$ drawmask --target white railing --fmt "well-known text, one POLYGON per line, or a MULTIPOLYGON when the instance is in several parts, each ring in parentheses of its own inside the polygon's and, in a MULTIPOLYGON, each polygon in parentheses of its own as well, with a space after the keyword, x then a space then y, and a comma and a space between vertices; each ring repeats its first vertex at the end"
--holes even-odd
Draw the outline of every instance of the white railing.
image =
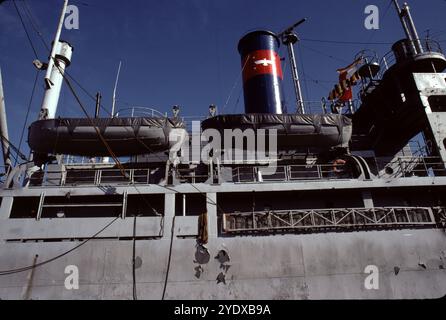
POLYGON ((137 106, 132 106, 134 107, 123 108, 117 111, 114 116, 117 117, 159 117, 163 118, 167 117, 167 113, 164 113, 164 114, 157 110, 149 107, 137 106))

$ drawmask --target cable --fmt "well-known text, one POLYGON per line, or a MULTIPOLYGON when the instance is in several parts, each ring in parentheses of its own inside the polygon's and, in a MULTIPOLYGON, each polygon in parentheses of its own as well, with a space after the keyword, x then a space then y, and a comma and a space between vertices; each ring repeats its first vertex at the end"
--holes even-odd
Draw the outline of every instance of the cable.
POLYGON ((167 265, 166 270, 166 274, 163 289, 162 296, 161 300, 164 300, 167 287, 168 280, 170 269, 172 253, 172 249, 173 245, 174 234, 175 218, 176 216, 174 215, 172 219, 171 235, 170 239, 169 252, 167 265))
POLYGON ((301 41, 316 42, 324 43, 339 44, 343 44, 362 45, 366 45, 370 44, 377 45, 391 45, 394 43, 386 42, 373 42, 375 43, 367 42, 360 42, 350 41, 330 40, 316 39, 306 38, 302 38, 301 41))
POLYGON ((12 0, 13 3, 17 13, 19 17, 23 28, 34 53, 36 59, 38 59, 38 55, 35 47, 32 41, 27 29, 25 25, 21 14, 18 8, 15 0, 12 0))
MULTIPOLYGON (((18 150, 20 150, 22 144, 27 123, 30 112, 31 107, 33 100, 38 79, 39 74, 39 70, 37 70, 31 94, 28 105, 27 110, 24 121, 23 125, 19 142, 18 146, 18 150)), ((15 162, 14 161, 14 166, 16 166, 17 162, 17 158, 15 162)))
POLYGON ((101 233, 109 227, 116 221, 121 218, 119 216, 115 218, 91 237, 85 240, 78 245, 67 251, 52 258, 34 265, 29 266, 21 268, 6 270, 1 270, 0 272, 0 276, 7 275, 24 272, 44 265, 54 261, 74 251, 84 245, 91 240, 94 239, 101 233))
MULTIPOLYGON (((305 69, 304 64, 302 51, 299 43, 297 44, 300 57, 300 61, 301 67, 303 74, 305 74, 305 69)), ((304 82, 305 90, 307 98, 311 95, 309 95, 308 87, 308 83, 306 79, 306 77, 304 77, 304 82)), ((305 99, 302 98, 304 97, 301 97, 302 101, 301 103, 303 103, 305 99)), ((310 107, 311 109, 311 106, 310 107)))
POLYGON ((37 23, 33 16, 26 0, 21 1, 24 3, 25 13, 30 21, 31 25, 34 30, 38 35, 48 52, 50 52, 50 49, 47 43, 43 37, 43 35, 40 31, 37 23))
POLYGON ((239 81, 242 76, 246 66, 247 65, 249 61, 250 55, 248 55, 244 64, 242 68, 242 69, 238 75, 236 80, 232 88, 224 105, 222 109, 222 113, 227 106, 234 90, 236 86, 237 86, 239 81))
POLYGON ((19 157, 23 160, 27 160, 27 157, 16 147, 8 140, 5 136, 1 135, 1 139, 8 143, 9 147, 14 151, 16 152, 17 156, 18 157, 19 157))
POLYGON ((136 219, 137 217, 135 213, 134 217, 133 232, 133 243, 132 262, 132 270, 133 290, 133 300, 138 300, 137 297, 136 278, 135 256, 136 246, 136 219))
MULTIPOLYGON (((75 79, 69 72, 65 71, 65 73, 80 89, 88 96, 93 100, 96 101, 96 97, 93 95, 86 89, 80 84, 80 82, 75 79)), ((100 108, 106 112, 109 116, 111 116, 111 112, 105 108, 102 104, 99 104, 100 108)))
MULTIPOLYGON (((372 40, 376 33, 379 29, 373 29, 373 31, 369 38, 368 43, 365 48, 364 50, 367 50, 369 45, 371 44, 370 41, 372 40)), ((393 2, 393 0, 390 0, 386 9, 385 10, 383 17, 381 19, 383 22, 393 2)))
POLYGON ((310 47, 306 46, 302 44, 300 44, 301 47, 319 54, 337 61, 344 63, 350 63, 350 62, 344 59, 327 54, 323 52, 310 47))

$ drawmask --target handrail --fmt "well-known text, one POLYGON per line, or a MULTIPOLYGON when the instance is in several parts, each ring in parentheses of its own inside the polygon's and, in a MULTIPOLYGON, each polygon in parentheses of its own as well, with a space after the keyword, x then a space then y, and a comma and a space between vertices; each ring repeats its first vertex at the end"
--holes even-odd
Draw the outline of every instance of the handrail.
POLYGON ((122 114, 126 115, 125 114, 130 111, 130 116, 132 117, 143 116, 148 117, 146 116, 153 117, 159 117, 163 118, 167 117, 167 113, 164 114, 157 110, 149 107, 138 106, 134 106, 134 107, 123 108, 118 110, 115 114, 114 116, 117 117, 122 116, 122 114))
POLYGON ((435 216, 439 214, 434 212, 436 208, 428 207, 374 207, 372 208, 346 208, 271 210, 248 212, 242 212, 224 213, 222 221, 222 232, 227 233, 252 232, 273 232, 277 230, 281 232, 287 230, 291 231, 304 230, 318 230, 326 228, 340 228, 344 229, 351 228, 404 228, 417 226, 420 227, 435 226, 437 223, 435 216))
MULTIPOLYGON (((392 50, 383 55, 379 62, 380 67, 380 71, 378 74, 379 79, 381 79, 386 71, 391 67, 396 64, 396 57, 394 52, 392 50)), ((423 54, 430 53, 438 53, 443 54, 441 46, 439 42, 432 39, 424 38, 426 39, 421 39, 421 45, 423 49, 423 54)), ((406 40, 408 45, 412 42, 410 40, 406 40)), ((408 48, 406 52, 411 52, 408 48)), ((413 54, 408 55, 413 57, 413 54)))

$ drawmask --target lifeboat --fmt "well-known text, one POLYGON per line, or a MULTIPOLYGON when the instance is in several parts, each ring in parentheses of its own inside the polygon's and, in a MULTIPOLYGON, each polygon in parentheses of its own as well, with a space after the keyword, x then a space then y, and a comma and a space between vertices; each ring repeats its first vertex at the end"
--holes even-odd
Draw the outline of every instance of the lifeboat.
POLYGON ((110 154, 106 146, 98 134, 97 129, 110 148, 116 156, 129 156, 169 150, 179 139, 184 141, 186 134, 184 122, 179 119, 156 117, 134 117, 116 118, 96 118, 92 119, 80 118, 64 118, 41 120, 32 123, 29 129, 28 143, 33 152, 52 154, 64 154, 84 156, 109 156, 110 154))
MULTIPOLYGON (((286 149, 291 150, 306 148, 327 149, 339 147, 347 147, 352 135, 352 120, 344 115, 336 114, 238 114, 236 115, 220 115, 204 120, 201 125, 203 130, 210 129, 217 129, 223 137, 224 135, 224 130, 231 129, 229 130, 238 129, 242 130, 251 129, 256 133, 259 129, 270 130, 276 130, 278 149, 282 150, 286 149)), ((273 132, 265 132, 267 135, 273 132)))

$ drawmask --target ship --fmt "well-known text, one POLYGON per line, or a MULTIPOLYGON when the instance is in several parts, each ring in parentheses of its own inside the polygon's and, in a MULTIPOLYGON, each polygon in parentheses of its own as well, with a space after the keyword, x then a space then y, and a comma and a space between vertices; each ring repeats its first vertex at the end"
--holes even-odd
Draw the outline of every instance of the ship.
POLYGON ((66 0, 48 62, 35 61, 35 66, 45 73, 45 91, 39 118, 29 126, 28 135, 31 156, 22 155, 9 140, 3 92, 0 80, 0 121, 5 168, 0 191, 0 299, 54 299, 247 300, 434 299, 446 295, 446 72, 446 58, 438 42, 419 38, 408 4, 394 3, 406 37, 393 45, 389 53, 381 57, 362 51, 355 57, 355 61, 341 72, 339 81, 315 111, 303 98, 294 51, 298 38, 295 30, 305 19, 280 32, 256 30, 242 36, 238 44, 243 82, 245 112, 240 114, 219 114, 216 106, 210 105, 208 114, 192 123, 181 117, 180 107, 174 105, 171 115, 151 109, 143 110, 136 108, 102 118, 98 115, 73 118, 56 115, 61 86, 65 85, 75 93, 66 74, 73 52, 72 44, 59 39, 67 4, 66 0), (277 49, 286 45, 296 97, 296 111, 286 110, 282 85, 284 74, 277 49), (10 155, 15 152, 23 159, 14 166, 10 155), (358 89, 358 100, 352 99, 352 88, 358 89))

